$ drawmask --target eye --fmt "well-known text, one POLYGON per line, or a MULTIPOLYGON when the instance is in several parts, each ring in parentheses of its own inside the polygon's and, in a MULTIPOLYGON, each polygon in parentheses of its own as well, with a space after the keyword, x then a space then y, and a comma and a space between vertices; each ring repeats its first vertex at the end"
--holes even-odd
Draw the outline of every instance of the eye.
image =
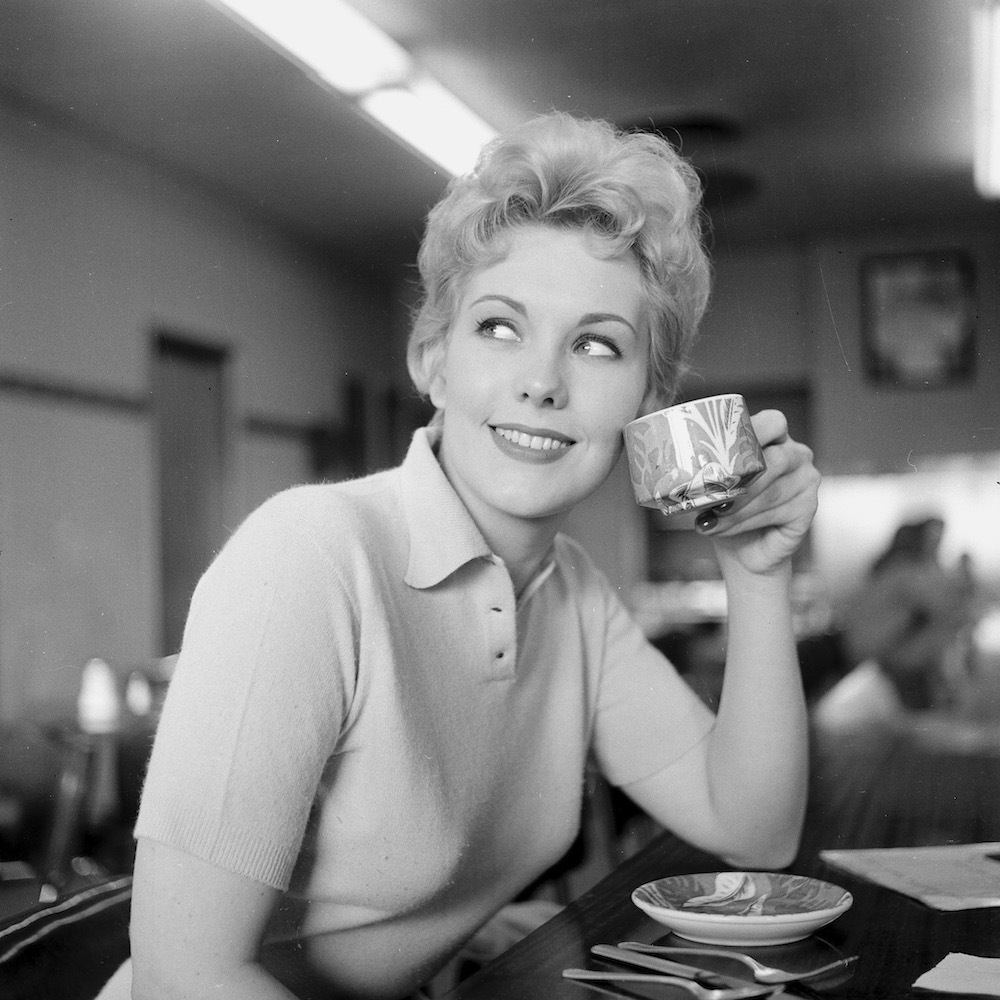
POLYGON ((513 324, 506 320, 498 318, 489 318, 477 323, 477 332, 484 337, 501 341, 514 342, 520 339, 519 335, 513 324))
POLYGON ((617 358, 621 357, 621 353, 613 341, 607 338, 593 335, 588 335, 579 339, 574 348, 575 352, 591 357, 606 357, 617 358))

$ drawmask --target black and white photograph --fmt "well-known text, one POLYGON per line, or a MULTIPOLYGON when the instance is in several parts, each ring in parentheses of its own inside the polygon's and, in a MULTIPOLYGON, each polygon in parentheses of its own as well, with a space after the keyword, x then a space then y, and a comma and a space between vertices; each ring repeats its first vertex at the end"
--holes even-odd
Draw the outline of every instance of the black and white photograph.
POLYGON ((0 1000, 750 1000, 1000 996, 1000 0, 0 0, 0 1000))

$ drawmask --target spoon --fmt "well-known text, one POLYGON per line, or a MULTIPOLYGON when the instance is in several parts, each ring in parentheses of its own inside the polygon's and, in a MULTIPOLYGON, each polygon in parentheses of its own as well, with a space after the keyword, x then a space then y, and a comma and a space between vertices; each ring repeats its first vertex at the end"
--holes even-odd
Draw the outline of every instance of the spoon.
POLYGON ((587 969, 567 968, 562 973, 565 978, 585 982, 609 981, 653 983, 679 987, 688 991, 698 1000, 751 1000, 751 998, 770 996, 781 991, 781 986, 761 985, 757 986, 714 988, 705 987, 689 979, 657 974, 622 971, 599 971, 587 969))
POLYGON ((848 967, 858 959, 857 955, 841 958, 810 970, 798 972, 788 971, 766 965, 746 954, 718 949, 709 949, 670 947, 627 941, 618 944, 623 949, 644 954, 663 955, 713 956, 738 961, 749 967, 758 982, 770 984, 783 984, 817 977, 828 972, 848 967))

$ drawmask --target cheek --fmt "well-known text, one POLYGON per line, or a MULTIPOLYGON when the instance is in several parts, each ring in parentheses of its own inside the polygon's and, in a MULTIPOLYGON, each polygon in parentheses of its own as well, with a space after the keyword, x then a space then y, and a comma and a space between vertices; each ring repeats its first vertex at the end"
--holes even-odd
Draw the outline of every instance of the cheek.
POLYGON ((454 350, 449 353, 443 376, 443 381, 447 388, 446 396, 453 409, 460 405, 466 408, 487 405, 496 393, 498 381, 497 365, 484 364, 483 359, 475 356, 471 351, 454 350))
POLYGON ((601 405, 594 413, 595 419, 605 428, 607 438, 620 445, 624 426, 639 415, 645 396, 645 384, 640 385, 634 380, 629 378, 614 388, 605 387, 600 397, 601 405))

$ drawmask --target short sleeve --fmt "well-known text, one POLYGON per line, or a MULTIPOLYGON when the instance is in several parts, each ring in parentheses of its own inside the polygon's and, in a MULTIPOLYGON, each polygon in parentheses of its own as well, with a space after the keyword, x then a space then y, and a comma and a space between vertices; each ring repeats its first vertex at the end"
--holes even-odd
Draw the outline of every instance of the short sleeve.
POLYGON ((219 866, 281 889, 287 888, 324 767, 334 749, 352 695, 356 638, 350 599, 326 553, 317 547, 309 530, 317 515, 309 504, 291 490, 265 505, 240 526, 200 581, 194 595, 180 653, 159 724, 142 797, 135 835, 160 840, 219 866))
POLYGON ((636 622, 605 583, 606 630, 598 688, 593 743, 598 765, 611 783, 622 786, 647 777, 677 760, 706 736, 714 722, 714 715, 677 672, 671 663, 648 641, 636 622))

